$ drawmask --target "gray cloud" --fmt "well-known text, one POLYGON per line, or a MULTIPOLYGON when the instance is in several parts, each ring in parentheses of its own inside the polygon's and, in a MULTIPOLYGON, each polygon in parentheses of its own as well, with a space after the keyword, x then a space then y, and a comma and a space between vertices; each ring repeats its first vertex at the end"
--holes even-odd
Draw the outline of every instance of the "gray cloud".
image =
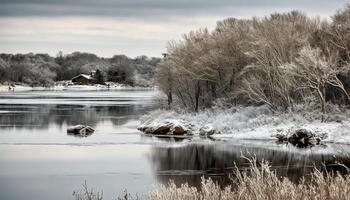
POLYGON ((273 12, 281 12, 293 10, 301 10, 311 15, 320 15, 327 18, 349 1, 346 0, 215 0, 0 0, 0 52, 15 53, 42 52, 54 55, 61 49, 66 53, 76 51, 85 51, 95 53, 101 56, 110 56, 114 54, 126 54, 130 56, 136 56, 142 54, 157 56, 164 52, 167 41, 180 38, 181 34, 197 28, 204 27, 213 28, 216 21, 228 17, 246 18, 267 15, 273 12))
POLYGON ((105 16, 128 17, 163 17, 175 15, 211 14, 215 14, 224 10, 232 9, 232 12, 241 10, 275 8, 278 9, 291 9, 312 10, 321 14, 345 4, 348 0, 283 0, 285 1, 277 0, 216 0, 144 0, 73 0, 22 0, 0 0, 0 16, 70 16, 74 15, 87 16, 105 16))

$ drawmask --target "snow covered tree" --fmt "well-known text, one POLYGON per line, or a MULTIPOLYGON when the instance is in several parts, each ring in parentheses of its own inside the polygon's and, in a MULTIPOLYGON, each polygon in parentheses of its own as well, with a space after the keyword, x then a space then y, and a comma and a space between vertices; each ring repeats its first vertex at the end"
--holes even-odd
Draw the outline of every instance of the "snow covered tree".
POLYGON ((327 84, 338 88, 344 93, 349 103, 350 101, 350 97, 344 86, 337 76, 342 70, 349 70, 349 66, 345 66, 341 68, 338 67, 336 57, 327 57, 321 54, 320 49, 314 49, 309 46, 307 46, 300 50, 299 56, 295 60, 295 62, 286 65, 285 70, 286 68, 287 73, 299 80, 299 84, 297 89, 309 89, 316 95, 319 100, 322 113, 325 113, 326 95, 326 90, 327 84))
POLYGON ((295 11, 283 14, 276 13, 262 19, 254 18, 252 22, 252 28, 248 50, 246 53, 253 59, 253 63, 247 66, 242 73, 242 87, 239 92, 246 95, 253 101, 259 103, 267 103, 271 108, 276 109, 280 108, 285 109, 289 109, 293 107, 295 100, 295 85, 293 80, 285 75, 281 69, 284 64, 293 61, 299 51, 308 40, 312 32, 317 28, 318 20, 312 20, 302 13, 295 11))

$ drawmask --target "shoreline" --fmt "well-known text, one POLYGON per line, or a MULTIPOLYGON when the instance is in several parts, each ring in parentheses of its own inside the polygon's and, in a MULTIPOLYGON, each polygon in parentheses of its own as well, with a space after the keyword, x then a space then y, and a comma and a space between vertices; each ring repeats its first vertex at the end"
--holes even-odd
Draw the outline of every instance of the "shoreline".
POLYGON ((90 85, 69 85, 65 82, 64 82, 58 81, 60 82, 55 82, 54 86, 44 87, 40 86, 36 87, 32 87, 28 85, 22 84, 15 84, 15 87, 10 87, 14 90, 9 90, 9 86, 7 85, 1 85, 0 83, 0 92, 3 93, 17 92, 34 91, 94 91, 115 90, 119 90, 140 89, 140 90, 144 89, 147 90, 156 88, 154 87, 148 87, 132 86, 123 84, 115 83, 107 83, 111 85, 110 86, 98 84, 90 85))
MULTIPOLYGON (((139 128, 143 133, 153 135, 147 130, 160 130, 167 126, 180 127, 189 132, 194 136, 202 137, 201 130, 206 127, 210 127, 211 133, 205 136, 218 140, 231 140, 235 141, 242 140, 261 140, 278 141, 278 134, 287 136, 298 130, 302 129, 308 131, 313 134, 315 138, 323 136, 321 143, 329 143, 350 145, 350 121, 349 119, 350 113, 337 108, 330 108, 328 115, 329 121, 323 122, 319 119, 321 115, 311 107, 305 110, 305 105, 300 108, 301 111, 273 113, 263 106, 253 107, 214 108, 196 113, 181 113, 170 110, 156 110, 149 113, 141 118, 141 124, 139 128)), ((165 135, 177 135, 171 133, 162 133, 165 135)))

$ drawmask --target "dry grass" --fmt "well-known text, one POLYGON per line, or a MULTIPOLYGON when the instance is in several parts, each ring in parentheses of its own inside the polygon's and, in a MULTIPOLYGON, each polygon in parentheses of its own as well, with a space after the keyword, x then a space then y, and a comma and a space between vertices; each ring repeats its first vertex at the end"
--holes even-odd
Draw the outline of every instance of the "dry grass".
POLYGON ((261 199, 278 200, 282 199, 299 200, 341 200, 350 199, 350 175, 342 176, 338 174, 323 173, 317 170, 311 175, 311 180, 307 181, 303 180, 297 184, 292 182, 286 178, 280 178, 276 176, 275 172, 270 170, 268 163, 262 163, 261 166, 257 166, 255 160, 251 160, 251 167, 248 171, 240 172, 237 168, 236 173, 237 179, 233 180, 232 185, 222 189, 210 179, 202 179, 202 184, 200 190, 198 190, 185 184, 178 187, 171 181, 167 186, 163 185, 149 193, 149 199, 154 200, 222 200, 235 199, 246 200, 261 199))
POLYGON ((93 189, 89 189, 86 180, 85 182, 82 186, 82 190, 80 191, 74 191, 73 194, 72 194, 75 200, 102 200, 103 198, 103 192, 95 192, 93 189))
MULTIPOLYGON (((202 179, 201 189, 197 189, 186 184, 177 187, 172 181, 167 185, 161 185, 149 193, 146 199, 155 200, 227 200, 231 199, 250 200, 260 199, 277 200, 285 199, 296 200, 346 200, 350 199, 350 175, 343 176, 337 173, 325 173, 315 169, 315 171, 306 182, 304 178, 298 183, 294 183, 286 178, 277 177, 275 172, 271 170, 267 162, 262 162, 259 167, 254 159, 250 160, 251 166, 249 169, 242 172, 236 169, 235 174, 236 179, 232 179, 232 184, 223 189, 216 183, 215 183, 210 179, 202 179)), ((117 199, 136 199, 127 194, 117 199)), ((86 199, 96 200, 99 198, 91 198, 92 193, 86 192, 91 197, 86 199)), ((76 200, 86 200, 82 196, 76 200)))

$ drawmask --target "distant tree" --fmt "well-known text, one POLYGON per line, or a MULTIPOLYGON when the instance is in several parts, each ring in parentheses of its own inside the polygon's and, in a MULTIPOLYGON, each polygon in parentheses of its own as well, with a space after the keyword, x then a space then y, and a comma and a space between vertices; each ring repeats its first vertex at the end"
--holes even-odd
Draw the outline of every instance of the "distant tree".
POLYGON ((6 61, 1 58, 0 59, 0 82, 2 81, 6 81, 10 79, 10 76, 11 70, 9 65, 6 61))
POLYGON ((103 76, 101 71, 98 69, 97 69, 94 75, 94 77, 96 80, 98 84, 104 84, 104 76, 103 76))
POLYGON ((127 57, 123 55, 116 55, 110 59, 111 65, 108 70, 107 74, 108 76, 108 81, 123 83, 134 85, 134 79, 135 69, 131 60, 127 57))
POLYGON ((56 74, 48 68, 43 66, 35 66, 37 67, 33 67, 30 72, 30 76, 24 81, 27 83, 31 86, 49 86, 54 84, 54 80, 56 76, 56 74))
POLYGON ((135 59, 135 61, 137 64, 141 64, 147 62, 149 59, 147 56, 143 55, 139 56, 138 55, 135 59))
POLYGON ((55 62, 60 65, 62 65, 64 61, 64 55, 62 51, 59 51, 56 56, 55 58, 55 62))
POLYGON ((59 65, 61 66, 59 76, 59 80, 68 80, 75 76, 76 76, 83 73, 91 73, 85 71, 87 70, 83 67, 86 65, 95 62, 100 62, 101 58, 98 57, 94 54, 77 52, 73 52, 75 53, 65 55, 63 60, 61 64, 59 65))
POLYGON ((90 74, 91 72, 99 70, 101 74, 103 77, 107 77, 107 73, 109 68, 111 67, 111 63, 104 59, 99 59, 99 60, 94 62, 90 62, 86 64, 84 64, 81 68, 81 73, 86 74, 90 74))
POLYGON ((54 57, 52 57, 47 54, 35 54, 31 53, 27 54, 0 54, 0 81, 9 81, 25 83, 34 86, 48 86, 54 83, 54 81, 69 80, 73 77, 80 74, 89 74, 93 71, 97 71, 99 82, 110 81, 120 82, 133 85, 134 84, 146 86, 152 86, 154 77, 156 66, 160 60, 159 58, 152 58, 150 59, 145 56, 142 56, 132 59, 124 55, 117 55, 110 58, 102 58, 90 53, 73 52, 75 53, 64 55, 61 51, 54 57))

